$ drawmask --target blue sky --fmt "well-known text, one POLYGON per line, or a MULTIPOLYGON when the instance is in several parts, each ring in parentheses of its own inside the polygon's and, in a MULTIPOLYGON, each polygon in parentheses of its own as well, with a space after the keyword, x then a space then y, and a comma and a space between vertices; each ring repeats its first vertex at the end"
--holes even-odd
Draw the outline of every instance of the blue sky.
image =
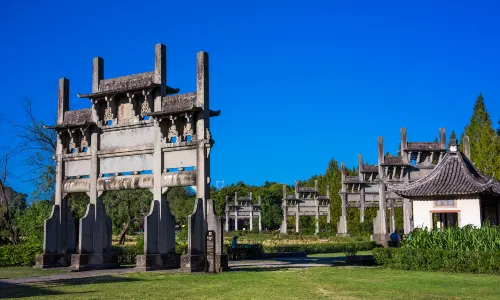
MULTIPOLYGON (((92 57, 104 57, 106 78, 154 70, 154 45, 161 42, 167 45, 167 82, 185 92, 196 90, 196 51, 208 51, 210 58, 210 93, 212 109, 222 109, 221 116, 212 120, 212 133, 216 143, 212 153, 212 178, 230 183, 241 181, 252 184, 261 184, 267 180, 288 183, 324 172, 331 157, 344 162, 350 167, 357 165, 357 154, 361 152, 369 163, 376 163, 378 135, 384 136, 387 150, 394 153, 399 142, 399 128, 408 127, 408 141, 426 141, 438 136, 438 127, 446 127, 448 135, 453 128, 460 134, 471 115, 476 96, 482 92, 495 127, 500 116, 500 17, 500 5, 492 1, 373 1, 182 1, 122 1, 113 3, 105 1, 54 1, 50 3, 30 1, 2 1, 0 12, 2 113, 14 118, 20 114, 20 104, 24 98, 32 98, 37 116, 49 122, 53 119, 57 105, 57 82, 60 77, 70 78, 71 105, 73 109, 89 107, 89 100, 76 98, 76 93, 91 92, 92 57)), ((10 183, 18 190, 30 192, 33 187, 14 177, 10 183)), ((4 146, 13 130, 2 126, 0 133, 4 146)))

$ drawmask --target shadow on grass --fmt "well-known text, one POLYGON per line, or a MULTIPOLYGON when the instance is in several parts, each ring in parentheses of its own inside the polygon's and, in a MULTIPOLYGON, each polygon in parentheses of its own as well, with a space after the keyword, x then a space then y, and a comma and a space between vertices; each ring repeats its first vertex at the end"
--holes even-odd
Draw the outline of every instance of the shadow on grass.
POLYGON ((291 258, 278 258, 258 260, 250 260, 233 262, 230 271, 274 271, 297 268, 306 268, 322 266, 338 267, 353 266, 372 266, 371 260, 373 256, 358 256, 363 260, 348 262, 345 257, 313 257, 291 258))
POLYGON ((91 291, 83 292, 62 292, 54 290, 52 288, 64 286, 71 286, 86 285, 102 283, 127 282, 140 281, 140 279, 117 276, 103 275, 104 276, 99 276, 80 278, 53 280, 46 282, 38 282, 35 284, 29 284, 9 283, 0 280, 0 299, 7 298, 18 298, 38 296, 72 294, 78 294, 91 293, 91 291))

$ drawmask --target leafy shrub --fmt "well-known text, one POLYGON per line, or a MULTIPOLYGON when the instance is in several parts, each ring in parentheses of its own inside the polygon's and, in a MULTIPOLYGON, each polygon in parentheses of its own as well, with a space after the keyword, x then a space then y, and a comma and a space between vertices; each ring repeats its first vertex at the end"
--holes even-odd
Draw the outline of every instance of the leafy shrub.
POLYGON ((455 227, 449 227, 441 230, 437 229, 429 231, 426 229, 415 229, 401 244, 401 248, 416 249, 432 249, 441 250, 464 251, 489 251, 500 252, 500 226, 492 226, 488 223, 484 223, 481 228, 477 228, 471 225, 468 225, 461 228, 455 227))
POLYGON ((122 245, 118 246, 112 246, 111 252, 117 255, 119 264, 135 264, 136 262, 136 256, 144 254, 144 249, 139 247, 136 246, 138 245, 122 245))
POLYGON ((376 244, 373 242, 353 242, 335 243, 330 242, 326 243, 315 243, 299 244, 301 243, 286 245, 264 245, 263 248, 264 252, 268 253, 283 252, 305 252, 309 254, 324 253, 333 253, 351 251, 355 248, 357 253, 357 251, 370 250, 374 248, 376 244))
POLYGON ((358 251, 360 250, 360 245, 357 243, 348 243, 350 244, 346 245, 346 249, 344 251, 345 255, 348 256, 356 256, 358 251))
POLYGON ((374 249, 373 253, 376 263, 385 267, 397 269, 409 270, 430 271, 462 272, 473 273, 500 274, 500 253, 493 251, 459 251, 447 250, 425 249, 393 248, 381 248, 374 249))
POLYGON ((40 244, 32 243, 23 243, 25 244, 11 245, 6 245, 0 246, 0 267, 19 266, 34 266, 35 262, 36 255, 42 253, 43 249, 40 244))

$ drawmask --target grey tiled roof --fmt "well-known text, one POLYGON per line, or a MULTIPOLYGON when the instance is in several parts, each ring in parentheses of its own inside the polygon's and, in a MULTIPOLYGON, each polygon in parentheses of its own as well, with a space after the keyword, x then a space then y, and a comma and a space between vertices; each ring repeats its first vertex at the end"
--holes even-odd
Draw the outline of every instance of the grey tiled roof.
POLYGON ((63 123, 64 126, 75 126, 87 124, 92 123, 92 110, 89 108, 85 109, 84 109, 68 111, 64 112, 63 123))
POLYGON ((445 148, 441 148, 441 144, 438 142, 408 142, 407 145, 406 149, 409 150, 413 150, 428 151, 435 150, 433 151, 441 150, 445 151, 447 149, 445 148))
POLYGON ((362 172, 377 173, 378 173, 378 166, 376 165, 363 164, 362 171, 362 172))
POLYGON ((322 200, 330 200, 330 198, 324 195, 320 195, 322 196, 318 196, 317 199, 322 200))
POLYGON ((196 92, 191 92, 189 93, 179 94, 168 96, 162 98, 162 111, 175 110, 188 110, 196 106, 196 102, 197 96, 196 92))
POLYGON ((196 106, 196 92, 190 92, 192 93, 187 93, 168 96, 162 98, 162 111, 152 112, 147 115, 156 116, 165 115, 186 112, 192 112, 201 110, 202 108, 196 106))
POLYGON ((137 89, 154 85, 154 72, 146 72, 142 73, 136 74, 108 79, 100 80, 99 87, 99 92, 109 92, 130 90, 137 89))
POLYGON ((296 194, 291 194, 293 195, 288 195, 287 194, 286 199, 297 200, 299 199, 294 195, 296 194))
POLYGON ((424 177, 411 183, 390 185, 388 188, 401 196, 410 198, 415 197, 444 196, 473 195, 471 194, 486 193, 495 194, 500 196, 500 183, 494 179, 484 175, 478 171, 468 159, 461 152, 450 152, 445 154, 442 160, 433 170, 433 171, 424 177))
MULTIPOLYGON (((142 73, 136 74, 131 75, 100 80, 99 85, 99 91, 95 93, 87 94, 78 94, 78 97, 82 98, 86 98, 100 96, 109 94, 120 93, 124 93, 130 91, 145 89, 160 86, 160 84, 154 81, 154 72, 146 72, 142 73)), ((174 94, 179 92, 179 89, 175 89, 167 86, 167 94, 174 94)))
POLYGON ((403 162, 403 160, 401 156, 385 156, 384 159, 384 164, 382 165, 410 165, 407 163, 403 162))

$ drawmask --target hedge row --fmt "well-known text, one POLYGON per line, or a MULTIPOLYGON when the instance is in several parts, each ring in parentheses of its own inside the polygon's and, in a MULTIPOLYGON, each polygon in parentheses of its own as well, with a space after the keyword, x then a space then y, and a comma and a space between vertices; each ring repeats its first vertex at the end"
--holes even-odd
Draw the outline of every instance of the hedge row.
POLYGON ((25 243, 27 244, 11 245, 6 245, 0 246, 0 267, 23 266, 34 266, 35 262, 36 255, 42 253, 42 246, 37 244, 25 243))
POLYGON ((308 254, 326 253, 353 252, 360 251, 371 250, 376 247, 376 243, 367 241, 363 241, 359 242, 341 242, 313 243, 309 243, 290 245, 268 245, 263 246, 264 253, 287 252, 305 252, 308 254))
POLYGON ((430 271, 461 272, 470 273, 500 274, 500 253, 491 251, 478 252, 474 251, 429 250, 421 249, 422 250, 402 248, 380 248, 374 249, 373 253, 376 263, 385 267, 397 269, 409 270, 430 271))
MULTIPOLYGON (((370 250, 375 247, 375 243, 371 242, 346 242, 344 243, 313 243, 289 245, 282 245, 262 246, 262 250, 267 253, 284 252, 305 252, 309 254, 320 253, 330 253, 341 252, 370 250)), ((21 244, 17 245, 8 245, 0 246, 0 267, 17 266, 30 266, 34 265, 36 255, 42 253, 42 248, 40 245, 26 244, 21 244)), ((137 255, 143 254, 143 247, 136 245, 131 246, 112 246, 112 252, 118 255, 119 264, 135 264, 137 255)), ((185 253, 187 249, 187 244, 176 244, 176 253, 185 253)))
MULTIPOLYGON (((4 245, 0 246, 0 267, 23 266, 34 266, 36 255, 41 254, 43 251, 42 245, 25 243, 26 244, 10 245, 4 245)), ((144 251, 142 246, 133 245, 131 246, 112 246, 111 252, 117 254, 119 263, 122 264, 136 264, 136 255, 142 255, 144 251)), ((176 244, 176 253, 185 253, 187 250, 187 244, 176 244)))

